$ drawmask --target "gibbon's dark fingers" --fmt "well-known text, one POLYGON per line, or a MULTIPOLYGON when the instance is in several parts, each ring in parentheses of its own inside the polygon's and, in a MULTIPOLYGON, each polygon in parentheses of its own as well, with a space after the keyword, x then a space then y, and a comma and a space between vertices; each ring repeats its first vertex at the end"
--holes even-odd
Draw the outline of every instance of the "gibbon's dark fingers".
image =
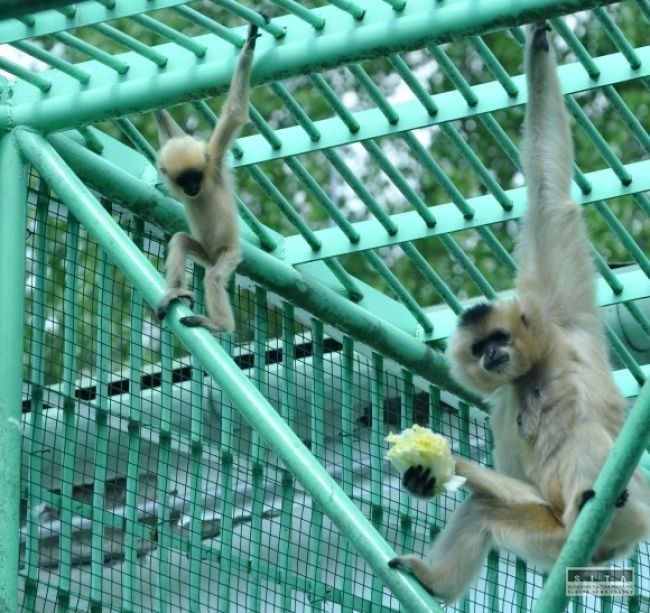
POLYGON ((402 480, 403 487, 413 495, 424 498, 430 498, 434 495, 436 482, 436 478, 432 476, 430 468, 425 468, 421 465, 409 467, 404 474, 402 480))
POLYGON ((622 491, 617 500, 615 504, 616 508, 622 508, 626 503, 628 499, 629 495, 628 489, 627 488, 622 491))
POLYGON ((533 44, 536 48, 541 49, 548 52, 550 49, 547 34, 551 29, 550 25, 544 20, 540 20, 534 24, 533 44))

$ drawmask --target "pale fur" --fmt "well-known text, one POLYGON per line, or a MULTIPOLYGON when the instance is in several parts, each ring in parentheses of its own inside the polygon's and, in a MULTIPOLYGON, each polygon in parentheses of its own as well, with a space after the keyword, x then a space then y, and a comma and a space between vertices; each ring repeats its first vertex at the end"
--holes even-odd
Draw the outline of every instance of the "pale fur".
MULTIPOLYGON (((517 283, 519 299, 495 303, 487 316, 459 327, 450 340, 449 354, 455 378, 489 396, 496 471, 459 459, 456 472, 466 477, 472 494, 456 510, 432 546, 429 565, 415 556, 403 556, 391 561, 391 566, 406 566, 432 592, 449 603, 461 596, 479 571, 490 545, 504 548, 546 569, 552 566, 581 507, 584 492, 591 489, 624 420, 623 401, 613 382, 604 336, 595 301, 594 274, 579 208, 570 198, 573 155, 569 124, 557 77, 554 53, 545 43, 545 23, 529 28, 526 58, 528 90, 525 157, 528 203, 516 251, 519 268, 517 283), (483 357, 473 357, 470 346, 496 329, 506 329, 513 338, 506 348, 511 360, 498 372, 483 369, 483 357)), ((615 513, 591 560, 597 564, 626 555, 650 532, 650 497, 647 485, 638 469, 627 488, 629 498, 615 513)))
POLYGON ((249 83, 257 29, 251 25, 248 37, 242 50, 221 116, 208 142, 204 142, 184 134, 166 111, 155 112, 161 144, 157 159, 159 168, 174 195, 184 203, 191 235, 181 232, 175 234, 169 243, 166 271, 168 290, 158 306, 159 317, 164 318, 171 300, 184 297, 193 303, 193 294, 187 288, 185 277, 186 259, 188 255, 207 269, 204 279, 206 303, 209 318, 196 316, 182 318, 181 322, 189 326, 202 325, 214 331, 233 331, 236 325, 226 287, 241 258, 237 210, 230 173, 226 161, 227 152, 237 132, 249 119, 248 111, 249 83), (189 168, 203 171, 203 178, 198 195, 190 196, 173 180, 189 168))

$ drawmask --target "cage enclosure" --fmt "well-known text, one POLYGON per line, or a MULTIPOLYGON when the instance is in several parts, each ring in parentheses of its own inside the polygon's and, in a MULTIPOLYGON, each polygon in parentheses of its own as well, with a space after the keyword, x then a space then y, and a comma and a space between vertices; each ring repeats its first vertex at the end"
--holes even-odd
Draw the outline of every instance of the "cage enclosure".
MULTIPOLYGON (((422 501, 407 495, 386 458, 385 436, 417 423, 448 436, 455 454, 492 465, 487 403, 451 378, 443 350, 460 311, 479 300, 511 296, 516 269, 511 250, 527 197, 519 156, 526 91, 522 65, 525 24, 549 19, 576 150, 573 195, 587 222, 597 274, 597 291, 616 384, 629 403, 630 432, 618 440, 608 466, 648 466, 650 342, 650 61, 648 0, 490 0, 267 0, 88 0, 80 2, 0 1, 0 262, 0 352, 3 376, 0 388, 0 611, 441 611, 444 607, 408 574, 387 567, 395 552, 423 554, 467 491, 422 501), (162 323, 155 308, 165 291, 164 259, 170 235, 186 228, 183 206, 169 194, 155 167, 157 140, 151 111, 165 107, 189 133, 208 134, 215 124, 250 22, 260 27, 252 73, 250 119, 232 150, 243 259, 229 288, 237 323, 236 333, 216 335, 178 323, 191 309, 175 302, 162 323)), ((560 561, 548 576, 506 551, 492 550, 477 582, 449 611, 650 611, 650 552, 647 541, 613 569, 633 569, 633 596, 565 596, 565 570, 560 561)), ((586 528, 563 554, 562 561, 581 561, 594 539, 586 528)), ((202 268, 187 262, 198 311, 203 313, 202 268)), ((584 508, 585 522, 598 522, 602 509, 584 508)))

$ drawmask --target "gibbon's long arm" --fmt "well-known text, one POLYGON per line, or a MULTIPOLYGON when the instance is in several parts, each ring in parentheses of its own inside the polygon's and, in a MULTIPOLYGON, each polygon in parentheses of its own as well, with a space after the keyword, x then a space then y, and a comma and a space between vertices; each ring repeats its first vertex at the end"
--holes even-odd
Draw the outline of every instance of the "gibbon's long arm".
POLYGON ((584 325, 591 327, 596 310, 594 298, 594 270, 579 207, 571 201, 570 192, 573 164, 573 149, 568 116, 556 71, 555 53, 546 36, 548 27, 543 21, 531 27, 529 35, 533 38, 527 46, 526 63, 528 98, 526 109, 525 173, 528 191, 528 207, 524 216, 517 249, 517 258, 520 268, 518 282, 520 296, 532 296, 539 301, 552 320, 567 328, 584 325))
POLYGON ((208 143, 207 152, 210 157, 212 168, 218 171, 223 165, 225 156, 238 130, 249 121, 248 105, 250 86, 250 74, 256 41, 259 35, 256 30, 249 32, 249 40, 240 55, 235 73, 222 109, 222 114, 208 143))

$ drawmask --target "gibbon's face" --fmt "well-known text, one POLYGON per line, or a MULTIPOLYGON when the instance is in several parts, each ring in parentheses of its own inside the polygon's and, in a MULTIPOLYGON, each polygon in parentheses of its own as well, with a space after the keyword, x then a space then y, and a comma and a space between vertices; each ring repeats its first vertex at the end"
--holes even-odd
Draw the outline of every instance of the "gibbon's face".
POLYGON ((536 344, 527 319, 518 300, 493 303, 480 303, 468 309, 460 315, 456 330, 450 339, 448 353, 451 363, 453 376, 466 385, 481 392, 491 392, 523 375, 530 370, 534 361, 536 344))
POLYGON ((178 195, 191 198, 196 197, 200 194, 203 184, 207 164, 206 149, 206 144, 190 136, 183 136, 170 139, 158 153, 158 165, 161 172, 166 178, 171 189, 178 195))

